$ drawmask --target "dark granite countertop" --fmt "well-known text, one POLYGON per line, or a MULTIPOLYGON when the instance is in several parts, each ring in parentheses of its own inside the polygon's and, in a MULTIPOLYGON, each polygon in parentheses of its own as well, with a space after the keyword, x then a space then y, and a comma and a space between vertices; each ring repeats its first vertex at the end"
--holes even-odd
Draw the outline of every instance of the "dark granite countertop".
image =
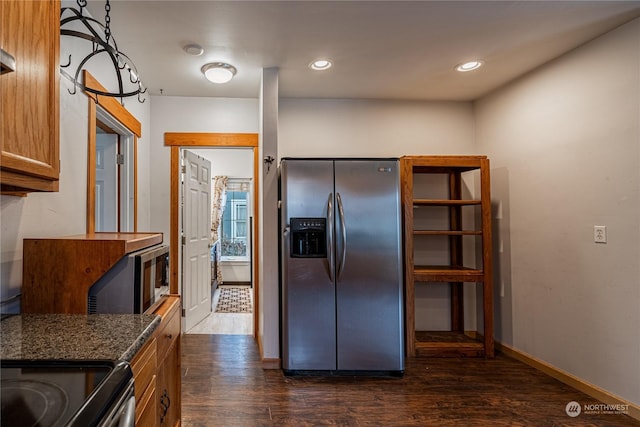
POLYGON ((130 361, 136 353, 151 336, 153 332, 160 324, 161 320, 160 316, 153 314, 101 314, 85 315, 63 314, 20 314, 3 319, 0 323, 0 358, 14 360, 121 360, 130 361))

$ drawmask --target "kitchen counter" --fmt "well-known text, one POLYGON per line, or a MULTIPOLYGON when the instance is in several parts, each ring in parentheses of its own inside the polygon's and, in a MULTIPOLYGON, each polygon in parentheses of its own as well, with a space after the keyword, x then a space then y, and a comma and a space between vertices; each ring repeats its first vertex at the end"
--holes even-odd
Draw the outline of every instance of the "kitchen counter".
POLYGON ((0 359, 7 360, 42 359, 55 360, 123 360, 129 362, 161 323, 160 316, 153 314, 102 314, 86 315, 64 314, 21 314, 6 318, 0 322, 0 359))

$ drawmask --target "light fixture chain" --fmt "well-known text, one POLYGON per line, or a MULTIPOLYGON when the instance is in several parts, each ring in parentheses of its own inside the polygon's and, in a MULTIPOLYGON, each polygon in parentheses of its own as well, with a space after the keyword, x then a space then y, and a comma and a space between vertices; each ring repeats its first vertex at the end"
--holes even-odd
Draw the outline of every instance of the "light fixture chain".
POLYGON ((105 9, 106 13, 105 18, 105 35, 106 43, 109 44, 109 40, 111 35, 110 26, 110 12, 111 8, 109 0, 107 0, 105 4, 105 9))

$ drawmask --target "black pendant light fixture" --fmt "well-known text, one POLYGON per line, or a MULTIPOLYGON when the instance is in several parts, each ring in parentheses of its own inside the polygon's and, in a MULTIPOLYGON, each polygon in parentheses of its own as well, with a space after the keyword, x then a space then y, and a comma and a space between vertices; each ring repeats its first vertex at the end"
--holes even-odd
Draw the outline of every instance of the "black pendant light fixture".
POLYGON ((72 55, 69 54, 68 63, 61 66, 62 71, 74 82, 74 89, 68 91, 72 94, 76 94, 78 87, 82 90, 98 95, 119 98, 124 105, 123 98, 137 96, 139 103, 146 101, 140 96, 148 90, 142 85, 137 69, 129 57, 119 50, 110 28, 110 0, 105 1, 105 24, 89 16, 84 14, 84 9, 87 5, 87 0, 77 0, 78 8, 68 7, 61 8, 60 35, 88 41, 91 45, 91 51, 80 61, 72 66, 72 55), (104 91, 85 86, 80 80, 80 74, 88 64, 95 62, 104 67, 105 62, 112 68, 117 82, 117 91, 104 91), (64 70, 70 67, 76 67, 72 75, 64 70))

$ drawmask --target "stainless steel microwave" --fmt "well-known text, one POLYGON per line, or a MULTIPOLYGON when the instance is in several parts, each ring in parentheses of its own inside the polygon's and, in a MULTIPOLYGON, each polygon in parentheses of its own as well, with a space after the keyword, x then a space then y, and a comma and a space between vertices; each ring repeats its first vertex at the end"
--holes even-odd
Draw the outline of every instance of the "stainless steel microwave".
POLYGON ((153 306, 160 296, 169 293, 168 269, 169 265, 169 247, 165 245, 157 245, 127 254, 121 259, 96 282, 90 287, 88 295, 88 314, 107 313, 132 313, 136 314, 143 313, 153 306))

